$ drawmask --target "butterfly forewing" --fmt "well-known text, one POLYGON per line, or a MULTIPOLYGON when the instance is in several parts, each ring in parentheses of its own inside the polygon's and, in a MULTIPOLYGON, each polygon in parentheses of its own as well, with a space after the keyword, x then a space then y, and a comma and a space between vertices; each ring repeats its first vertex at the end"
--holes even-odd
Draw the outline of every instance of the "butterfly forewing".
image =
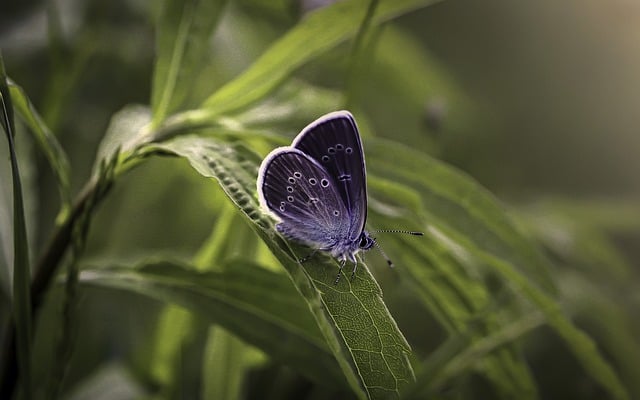
POLYGON ((367 204, 366 181, 364 157, 356 122, 348 111, 339 111, 326 115, 307 126, 294 140, 292 146, 307 154, 326 170, 335 184, 340 197, 349 213, 349 221, 348 238, 355 241, 363 231, 366 220, 367 204))
POLYGON ((275 151, 265 160, 261 169, 261 180, 258 184, 262 202, 282 221, 278 226, 279 231, 289 237, 315 246, 321 249, 330 248, 349 232, 349 219, 344 217, 348 212, 335 186, 335 182, 326 169, 321 166, 312 158, 301 151, 294 148, 282 148, 275 151))

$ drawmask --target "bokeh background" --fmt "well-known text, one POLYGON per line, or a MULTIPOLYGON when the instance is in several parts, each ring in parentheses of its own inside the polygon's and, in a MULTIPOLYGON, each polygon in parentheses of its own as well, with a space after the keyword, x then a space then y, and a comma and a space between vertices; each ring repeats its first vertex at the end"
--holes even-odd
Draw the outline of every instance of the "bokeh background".
MULTIPOLYGON (((608 254, 630 271, 629 288, 640 287, 637 280, 640 255, 640 74, 640 3, 630 0, 584 0, 515 2, 504 0, 472 1, 446 0, 397 19, 378 33, 387 45, 371 50, 374 61, 368 70, 368 81, 359 84, 356 101, 369 118, 379 136, 393 138, 429 153, 465 171, 512 208, 519 216, 539 224, 558 256, 584 237, 606 238, 608 254), (438 82, 431 76, 397 76, 393 51, 410 52, 437 70, 438 82), (408 96, 401 90, 427 86, 431 88, 423 99, 408 96), (403 34, 414 38, 410 47, 392 46, 403 34), (564 222, 549 229, 547 221, 564 222)), ((72 167, 72 189, 75 194, 89 178, 96 150, 112 115, 128 103, 149 104, 154 55, 153 19, 158 11, 156 3, 136 0, 49 1, 25 1, 5 3, 0 14, 0 43, 8 75, 22 86, 68 153, 72 167)), ((163 159, 149 161, 125 176, 99 210, 89 236, 86 260, 108 258, 125 262, 156 253, 190 257, 206 237, 223 198, 213 183, 194 175, 184 161, 163 159)), ((206 77, 188 101, 196 103, 242 71, 307 11, 323 2, 232 0, 211 43, 209 60, 200 74, 206 77)), ((80 328, 78 360, 70 372, 69 385, 108 359, 129 358, 135 364, 149 346, 144 337, 154 327, 153 310, 158 304, 130 295, 113 301, 97 292, 80 305, 87 315, 80 328)), ((27 184, 38 197, 28 202, 33 249, 41 249, 51 232, 59 205, 55 183, 44 159, 24 142, 35 168, 26 168, 27 184)), ((548 345, 532 362, 540 372, 538 378, 555 396, 580 397, 594 394, 592 386, 580 373, 565 389, 550 371, 554 368, 576 368, 550 336, 548 345)), ((299 70, 295 75, 328 88, 344 88, 344 47, 299 70)), ((616 300, 633 311, 640 303, 640 296, 629 289, 616 300)), ((293 136, 307 122, 290 118, 281 127, 293 136)), ((607 264, 589 267, 606 277, 607 264)), ((579 263, 590 265, 589 254, 583 254, 579 263)), ((638 322, 628 328, 638 334, 638 322)), ((391 298, 400 295, 385 287, 391 298)))

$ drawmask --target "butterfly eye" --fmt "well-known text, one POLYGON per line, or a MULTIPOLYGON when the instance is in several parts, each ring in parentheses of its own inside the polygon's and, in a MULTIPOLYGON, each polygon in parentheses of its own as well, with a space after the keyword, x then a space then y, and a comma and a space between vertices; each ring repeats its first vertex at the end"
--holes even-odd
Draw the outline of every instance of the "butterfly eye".
POLYGON ((369 239, 367 236, 363 235, 362 235, 359 243, 359 247, 361 248, 365 248, 367 247, 369 243, 369 239))

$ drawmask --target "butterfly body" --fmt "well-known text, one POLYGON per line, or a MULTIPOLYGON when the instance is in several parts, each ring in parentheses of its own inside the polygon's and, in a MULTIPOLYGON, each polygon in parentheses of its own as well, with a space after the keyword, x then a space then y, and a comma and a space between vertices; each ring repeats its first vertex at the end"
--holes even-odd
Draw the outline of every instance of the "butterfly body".
POLYGON ((290 146, 274 149, 264 160, 260 168, 257 185, 261 204, 278 219, 277 230, 286 237, 308 245, 315 250, 326 251, 339 260, 341 269, 348 260, 357 265, 355 256, 359 250, 369 250, 376 242, 364 229, 367 213, 366 175, 364 157, 359 134, 354 118, 348 111, 337 111, 326 115, 311 123, 298 134, 290 146))

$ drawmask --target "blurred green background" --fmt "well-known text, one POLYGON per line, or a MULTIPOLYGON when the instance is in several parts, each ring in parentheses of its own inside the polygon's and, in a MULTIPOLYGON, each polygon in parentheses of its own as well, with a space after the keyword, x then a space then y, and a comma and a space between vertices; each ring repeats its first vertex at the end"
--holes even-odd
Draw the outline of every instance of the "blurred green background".
MULTIPOLYGON (((640 112, 640 3, 628 0, 594 1, 473 1, 447 0, 405 15, 377 31, 379 43, 368 50, 374 62, 364 67, 366 79, 358 80, 355 101, 377 136, 397 140, 460 168, 497 196, 547 250, 558 269, 555 273, 567 307, 578 325, 599 338, 605 338, 610 310, 618 311, 631 339, 629 355, 637 354, 640 325, 636 318, 640 303, 638 265, 640 258, 640 112), (406 60, 429 66, 435 73, 407 75, 406 60), (590 303, 589 292, 606 297, 611 308, 598 309, 590 303), (587 278, 564 277, 563 266, 569 264, 587 278), (604 318, 586 318, 591 310, 604 318)), ((3 5, 0 17, 0 43, 8 75, 24 89, 70 157, 72 193, 77 193, 89 178, 96 151, 113 114, 129 103, 149 104, 154 58, 154 21, 160 3, 135 0, 16 1, 3 5)), ((226 205, 218 186, 194 174, 184 160, 151 159, 118 180, 113 191, 97 211, 88 239, 85 262, 108 259, 121 264, 157 254, 190 259, 207 237, 217 216, 226 205)), ((134 378, 115 374, 121 394, 110 398, 135 398, 143 394, 136 380, 144 380, 159 304, 131 293, 114 298, 111 292, 91 288, 81 295, 77 342, 62 392, 85 399, 76 383, 109 372, 110 365, 129 364, 134 378)), ((194 106, 250 65, 271 43, 296 24, 313 2, 239 0, 228 3, 199 74, 199 84, 185 102, 194 106)), ((543 328, 527 352, 543 398, 598 398, 603 394, 585 377, 559 341, 543 328)), ((43 157, 19 137, 19 143, 33 164, 24 163, 25 186, 38 197, 28 199, 28 220, 34 254, 43 247, 51 234, 59 205, 55 181, 43 157)), ((388 271, 378 268, 388 305, 411 344, 427 354, 442 341, 444 334, 432 320, 419 321, 388 271)), ((347 84, 348 45, 342 45, 296 71, 296 77, 328 89, 342 90, 347 84)), ((254 388, 271 385, 270 398, 294 398, 305 389, 291 384, 295 372, 263 367, 250 378, 254 388)), ((285 114, 285 118, 267 115, 265 124, 291 137, 312 119, 305 115, 285 114)), ((182 398, 190 398, 201 382, 188 352, 197 352, 198 345, 184 349, 182 398)), ((605 353, 628 371, 640 366, 640 359, 620 359, 628 348, 620 342, 605 353)), ((634 396, 640 396, 637 380, 620 373, 634 396)), ((2 170, 3 195, 7 203, 10 192, 2 170)), ((227 256, 241 255, 244 247, 229 248, 227 256)), ((478 399, 486 388, 476 382, 478 399)), ((48 302, 47 307, 60 307, 60 300, 48 302)), ((259 388, 246 397, 260 398, 259 388)))

